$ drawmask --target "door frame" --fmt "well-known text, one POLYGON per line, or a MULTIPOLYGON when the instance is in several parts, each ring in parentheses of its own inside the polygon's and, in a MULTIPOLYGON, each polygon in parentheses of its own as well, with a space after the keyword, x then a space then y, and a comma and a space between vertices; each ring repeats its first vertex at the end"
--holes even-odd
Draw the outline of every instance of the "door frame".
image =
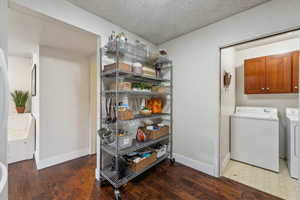
MULTIPOLYGON (((222 78, 222 68, 221 63, 222 59, 221 52, 224 49, 228 48, 233 47, 247 43, 256 41, 280 35, 291 32, 298 31, 300 30, 300 26, 295 26, 297 27, 294 27, 275 32, 272 32, 268 34, 265 34, 255 37, 244 40, 238 41, 240 42, 231 43, 219 47, 219 52, 218 50, 219 56, 219 77, 218 84, 219 90, 218 88, 219 95, 218 118, 219 118, 218 123, 218 133, 217 148, 216 153, 217 151, 217 167, 215 171, 215 176, 217 177, 221 177, 222 175, 221 169, 222 165, 221 156, 221 113, 222 103, 221 94, 222 90, 221 85, 223 79, 222 78)), ((299 95, 298 106, 300 110, 300 97, 299 95)), ((299 87, 300 85, 300 79, 299 81, 299 87)), ((300 172, 300 168, 299 166, 299 170, 300 172)), ((299 178, 299 182, 300 184, 300 180, 299 178)), ((299 37, 300 39, 300 34, 299 37)), ((299 72, 300 74, 300 69, 299 72)))
POLYGON ((97 153, 97 130, 99 129, 98 124, 98 116, 100 116, 99 103, 98 93, 100 84, 98 84, 99 80, 100 72, 100 66, 99 57, 100 55, 99 50, 101 47, 101 36, 97 34, 96 45, 96 50, 95 55, 91 56, 90 61, 93 56, 96 59, 95 62, 96 65, 94 66, 93 67, 91 63, 89 63, 90 71, 90 123, 89 144, 89 154, 92 155, 97 153), (94 69, 92 68, 95 67, 94 69))

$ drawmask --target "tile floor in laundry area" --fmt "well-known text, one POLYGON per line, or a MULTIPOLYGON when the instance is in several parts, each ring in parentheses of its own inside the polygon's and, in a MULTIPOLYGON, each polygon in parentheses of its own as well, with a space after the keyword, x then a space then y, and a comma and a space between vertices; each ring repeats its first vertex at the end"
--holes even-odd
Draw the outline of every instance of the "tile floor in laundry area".
POLYGON ((253 166, 239 162, 231 160, 230 161, 225 171, 224 172, 223 176, 244 184, 267 193, 277 196, 284 199, 291 200, 297 200, 299 196, 299 192, 297 186, 297 180, 290 177, 286 161, 280 159, 280 171, 281 172, 277 173, 267 170, 253 166))

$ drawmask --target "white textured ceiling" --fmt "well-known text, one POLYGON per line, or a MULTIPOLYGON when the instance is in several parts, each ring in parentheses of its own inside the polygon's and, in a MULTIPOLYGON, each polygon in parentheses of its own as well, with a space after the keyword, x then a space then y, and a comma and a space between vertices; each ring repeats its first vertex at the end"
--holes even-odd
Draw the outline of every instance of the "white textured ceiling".
POLYGON ((19 56, 26 57, 30 57, 33 51, 37 45, 42 45, 71 51, 79 54, 85 56, 89 56, 96 53, 96 46, 97 36, 88 32, 82 30, 53 19, 43 15, 24 8, 18 7, 11 5, 9 11, 8 34, 8 51, 9 55, 19 56))
POLYGON ((95 14, 140 36, 155 44, 160 44, 207 25, 251 8, 270 0, 67 0, 75 5, 95 14))

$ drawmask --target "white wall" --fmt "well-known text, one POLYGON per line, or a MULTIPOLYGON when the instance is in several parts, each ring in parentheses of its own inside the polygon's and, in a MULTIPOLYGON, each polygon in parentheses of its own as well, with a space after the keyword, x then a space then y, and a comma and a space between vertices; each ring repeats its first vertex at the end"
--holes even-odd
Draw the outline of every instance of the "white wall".
POLYGON ((225 169, 230 159, 230 115, 234 113, 236 104, 236 81, 235 83, 236 78, 235 71, 236 53, 235 48, 226 48, 221 51, 221 83, 220 87, 221 97, 221 111, 220 115, 221 119, 220 124, 220 151, 221 155, 220 159, 221 165, 221 173, 225 169), (223 81, 225 71, 232 75, 230 87, 226 88, 225 89, 223 81))
MULTIPOLYGON (((1 0, 0 3, 0 48, 4 50, 4 51, 7 56, 7 21, 8 5, 8 1, 6 0, 1 0)), ((7 116, 1 116, 5 118, 4 122, 4 126, 0 125, 0 162, 7 164, 7 116)), ((0 199, 6 200, 8 199, 7 192, 7 186, 1 194, 0 192, 0 199)))
POLYGON ((286 107, 298 107, 298 94, 256 94, 248 95, 244 93, 244 60, 252 58, 277 54, 289 52, 299 50, 299 38, 295 39, 292 39, 261 46, 250 48, 243 50, 237 51, 236 57, 237 77, 237 93, 236 97, 237 105, 242 106, 259 106, 274 107, 278 109, 280 122, 280 143, 279 147, 280 151, 280 157, 285 159, 286 155, 286 126, 285 111, 286 107))
POLYGON ((47 47, 41 47, 39 60, 40 64, 39 68, 40 78, 40 112, 39 159, 38 167, 42 168, 81 156, 89 154, 90 114, 90 67, 88 58, 69 52, 64 51, 59 49, 55 49, 47 47))
MULTIPOLYGON (((27 91, 31 94, 31 78, 32 60, 33 59, 29 58, 14 56, 8 56, 8 77, 10 88, 10 92, 14 92, 16 90, 20 90, 27 91)), ((12 98, 10 98, 10 111, 8 111, 12 114, 16 113, 15 105, 12 98)), ((27 103, 26 112, 30 112, 30 95, 27 103)))
POLYGON ((219 48, 226 45, 239 42, 286 29, 292 28, 300 25, 300 0, 288 0, 284 1, 274 0, 206 27, 190 33, 161 45, 160 47, 167 49, 174 64, 174 124, 175 130, 174 145, 175 151, 183 161, 190 160, 189 165, 213 175, 218 175, 219 157, 219 112, 220 104, 219 91, 220 57, 219 48))

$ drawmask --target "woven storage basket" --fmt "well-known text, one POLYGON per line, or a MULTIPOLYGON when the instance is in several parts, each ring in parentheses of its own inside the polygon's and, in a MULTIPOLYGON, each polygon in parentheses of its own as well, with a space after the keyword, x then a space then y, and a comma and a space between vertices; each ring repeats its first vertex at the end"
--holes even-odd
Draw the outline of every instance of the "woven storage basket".
MULTIPOLYGON (((118 90, 125 91, 130 91, 132 87, 132 84, 129 82, 120 82, 119 85, 118 90)), ((114 82, 110 84, 109 89, 111 90, 115 90, 117 89, 116 84, 115 82, 114 82)))
POLYGON ((143 130, 147 136, 147 141, 148 139, 150 140, 154 140, 169 134, 169 126, 165 126, 163 127, 158 130, 148 130, 145 128, 143 128, 143 130))
POLYGON ((152 86, 152 92, 165 93, 167 92, 167 87, 163 86, 152 86))
POLYGON ((118 111, 118 119, 121 120, 129 120, 134 118, 133 112, 131 110, 128 110, 124 111, 118 111))
POLYGON ((154 152, 149 157, 145 158, 139 162, 137 163, 131 162, 130 165, 131 170, 135 172, 136 173, 140 172, 141 171, 146 168, 146 167, 150 165, 157 160, 157 154, 158 153, 154 152))
MULTIPOLYGON (((132 67, 130 65, 123 63, 119 63, 118 70, 124 71, 126 72, 130 72, 128 73, 132 72, 132 67)), ((105 65, 104 68, 104 72, 109 71, 116 70, 117 68, 117 67, 116 63, 112 63, 114 64, 105 65)))

